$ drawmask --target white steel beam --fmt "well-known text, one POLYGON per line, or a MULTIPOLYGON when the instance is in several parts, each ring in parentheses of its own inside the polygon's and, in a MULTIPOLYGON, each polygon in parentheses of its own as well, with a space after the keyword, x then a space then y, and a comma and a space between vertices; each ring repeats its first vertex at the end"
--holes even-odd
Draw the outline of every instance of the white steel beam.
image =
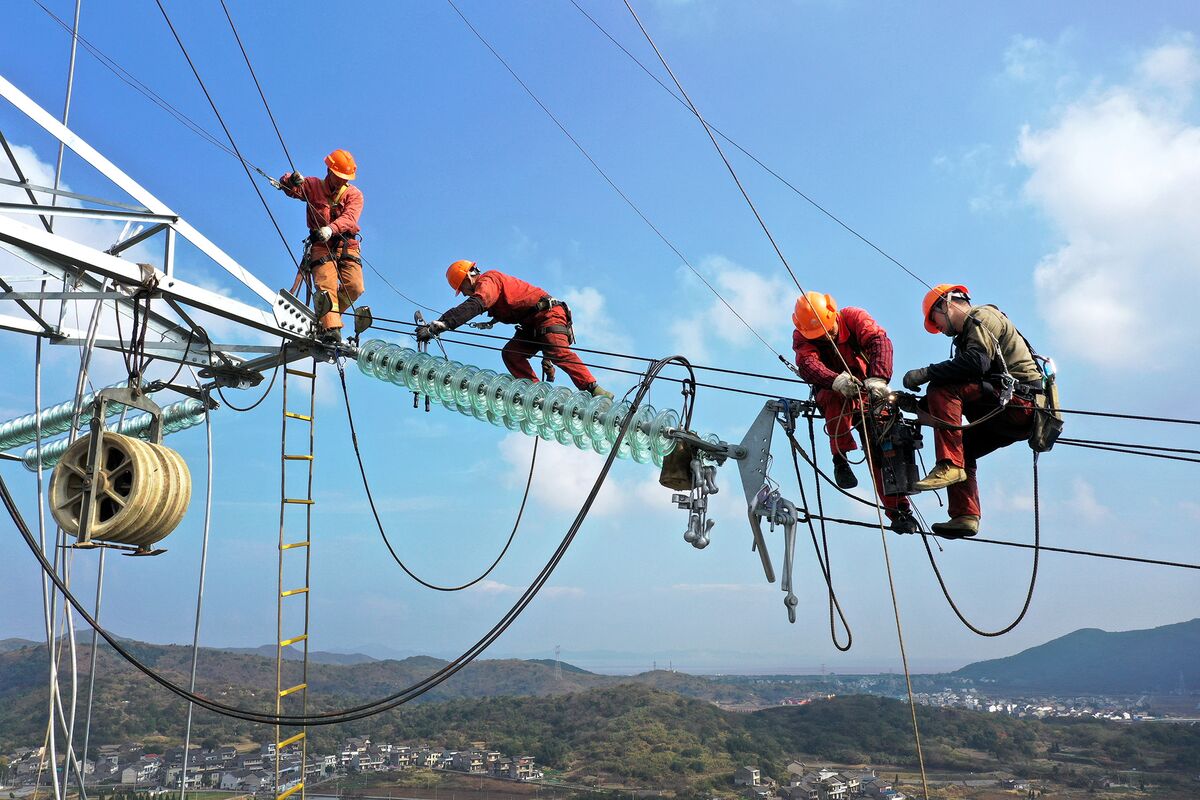
MULTIPOLYGON (((0 94, 28 117, 101 173, 152 213, 166 217, 179 217, 176 213, 43 109, 0 74, 0 94)), ((180 219, 172 225, 179 233, 236 279, 270 305, 274 305, 278 294, 271 290, 260 280, 184 220, 180 219)), ((61 208, 54 213, 62 213, 61 208)))

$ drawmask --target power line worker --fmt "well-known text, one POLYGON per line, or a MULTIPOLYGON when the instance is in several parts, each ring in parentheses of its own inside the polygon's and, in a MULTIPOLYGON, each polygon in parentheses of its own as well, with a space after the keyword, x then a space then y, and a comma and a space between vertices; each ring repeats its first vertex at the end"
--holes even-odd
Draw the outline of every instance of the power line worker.
POLYGON ((907 371, 902 384, 913 392, 926 382, 930 385, 922 404, 936 421, 957 427, 934 429, 937 464, 915 487, 922 491, 947 488, 950 521, 931 525, 933 533, 949 538, 972 536, 978 532, 981 512, 977 479, 977 459, 995 450, 1029 438, 1033 428, 1036 393, 1042 389, 1042 376, 1026 340, 1005 314, 993 305, 972 306, 966 286, 942 283, 926 293, 921 307, 926 331, 953 337, 953 356, 948 360, 907 371), (964 429, 958 429, 964 419, 978 421, 964 429), (1004 405, 1002 398, 1009 390, 1013 394, 1004 405))
POLYGON ((577 388, 593 395, 613 398, 613 394, 600 387, 593 375, 569 346, 575 342, 570 307, 540 288, 497 270, 479 271, 474 261, 459 260, 450 265, 446 273, 447 282, 456 293, 468 295, 465 301, 442 314, 439 319, 419 327, 416 332, 419 341, 427 341, 445 331, 453 330, 486 311, 494 321, 518 326, 514 335, 503 347, 501 355, 507 370, 515 377, 537 381, 538 377, 530 365, 530 359, 540 350, 552 364, 562 367, 577 388))
POLYGON ((796 301, 793 317, 793 348, 799 375, 814 387, 814 399, 824 418, 833 458, 835 483, 843 489, 854 488, 858 483, 846 455, 858 448, 851 430, 857 428, 864 445, 870 448, 873 478, 892 531, 912 534, 919 529, 907 497, 900 495, 884 495, 881 458, 865 427, 862 412, 863 392, 872 402, 884 399, 892 392, 888 384, 892 376, 893 346, 885 330, 863 308, 849 307, 839 310, 831 295, 810 291, 796 301))
POLYGON ((308 250, 300 269, 311 271, 318 293, 314 306, 320 315, 320 325, 327 340, 341 341, 342 311, 364 293, 361 256, 359 219, 365 202, 361 190, 347 182, 356 178, 356 164, 351 154, 344 149, 336 149, 325 158, 327 173, 324 178, 305 177, 295 172, 284 174, 279 181, 279 188, 290 197, 307 201, 306 221, 310 230, 308 250))

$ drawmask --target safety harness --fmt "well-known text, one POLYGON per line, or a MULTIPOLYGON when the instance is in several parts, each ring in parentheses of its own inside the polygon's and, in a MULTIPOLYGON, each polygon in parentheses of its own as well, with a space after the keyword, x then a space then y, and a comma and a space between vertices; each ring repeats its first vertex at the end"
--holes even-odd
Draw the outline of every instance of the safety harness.
POLYGON ((561 334, 567 337, 569 346, 575 344, 575 336, 570 308, 566 302, 547 295, 539 299, 526 318, 517 324, 518 330, 525 337, 536 341, 541 340, 546 334, 561 334), (529 324, 536 315, 548 311, 555 307, 562 307, 567 319, 566 325, 555 324, 537 327, 533 327, 529 324))
MULTIPOLYGON (((349 251, 350 244, 361 241, 361 234, 336 234, 332 236, 325 242, 321 242, 317 235, 317 230, 310 230, 309 243, 317 243, 326 244, 329 250, 328 254, 315 259, 306 251, 305 263, 301 267, 311 270, 327 262, 333 262, 352 261, 362 267, 362 261, 359 256, 349 251)), ((348 188, 348 184, 343 184, 329 201, 329 218, 330 224, 339 216, 343 197, 348 188)))

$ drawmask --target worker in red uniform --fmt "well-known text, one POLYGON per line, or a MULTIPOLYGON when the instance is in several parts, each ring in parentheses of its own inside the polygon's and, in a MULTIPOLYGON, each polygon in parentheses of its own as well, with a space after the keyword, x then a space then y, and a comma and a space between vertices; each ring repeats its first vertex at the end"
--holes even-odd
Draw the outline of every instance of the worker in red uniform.
POLYGON ((814 399, 824 418, 833 457, 835 483, 845 490, 859 484, 845 455, 858 448, 851 430, 856 427, 865 446, 870 448, 873 480, 892 530, 901 533, 913 533, 919 529, 907 497, 882 494, 882 466, 880 457, 865 428, 862 413, 863 394, 872 401, 885 398, 892 392, 888 384, 892 374, 893 346, 886 332, 864 309, 849 307, 839 310, 831 295, 811 291, 797 299, 792 319, 794 323, 793 346, 799 375, 815 388, 814 399))
POLYGON ((518 329, 502 350, 502 358, 510 374, 537 382, 538 378, 528 362, 540 350, 552 364, 562 367, 577 388, 596 396, 615 397, 599 385, 594 376, 569 346, 575 342, 570 311, 566 303, 551 296, 540 288, 497 270, 479 271, 474 261, 459 260, 450 265, 446 273, 447 281, 455 293, 468 295, 465 301, 442 314, 439 319, 417 328, 418 341, 427 341, 445 331, 454 330, 485 311, 497 322, 516 325, 518 329))
POLYGON ((953 356, 947 360, 907 371, 902 381, 905 387, 915 392, 926 382, 930 387, 923 402, 933 419, 952 428, 935 427, 934 435, 937 463, 926 477, 915 485, 920 491, 947 489, 949 521, 931 525, 932 532, 949 539, 973 536, 978 532, 981 512, 977 479, 977 459, 995 450, 1029 438, 1033 429, 1036 394, 1042 390, 1042 374, 1024 337, 1003 312, 991 305, 972 306, 966 286, 942 283, 926 293, 921 307, 926 331, 953 338, 953 356), (1000 396, 1008 383, 1012 388, 1012 397, 1003 405, 1000 396), (964 418, 976 421, 964 430, 960 427, 964 418))
POLYGON ((322 311, 319 321, 325 340, 341 341, 342 312, 364 292, 359 231, 359 220, 365 200, 361 191, 347 182, 356 178, 356 164, 351 154, 339 148, 325 158, 327 173, 324 178, 305 177, 295 172, 284 174, 276 184, 288 196, 305 201, 307 205, 307 222, 310 232, 308 253, 300 269, 311 271, 318 293, 324 296, 313 305, 322 311))

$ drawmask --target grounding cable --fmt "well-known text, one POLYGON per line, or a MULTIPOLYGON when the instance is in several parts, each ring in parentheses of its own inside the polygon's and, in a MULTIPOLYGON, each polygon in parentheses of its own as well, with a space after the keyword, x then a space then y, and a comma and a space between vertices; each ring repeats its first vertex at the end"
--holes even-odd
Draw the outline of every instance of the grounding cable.
POLYGON ((360 449, 350 402, 343 364, 340 359, 336 362, 346 409, 352 444, 366 496, 379 533, 392 558, 408 576, 424 587, 441 592, 455 592, 467 589, 486 579, 505 556, 514 540, 522 520, 534 475, 539 438, 535 436, 526 484, 517 515, 507 540, 493 562, 479 575, 473 579, 458 585, 446 586, 432 583, 423 579, 412 571, 399 556, 390 541, 377 508, 366 472, 360 449))

